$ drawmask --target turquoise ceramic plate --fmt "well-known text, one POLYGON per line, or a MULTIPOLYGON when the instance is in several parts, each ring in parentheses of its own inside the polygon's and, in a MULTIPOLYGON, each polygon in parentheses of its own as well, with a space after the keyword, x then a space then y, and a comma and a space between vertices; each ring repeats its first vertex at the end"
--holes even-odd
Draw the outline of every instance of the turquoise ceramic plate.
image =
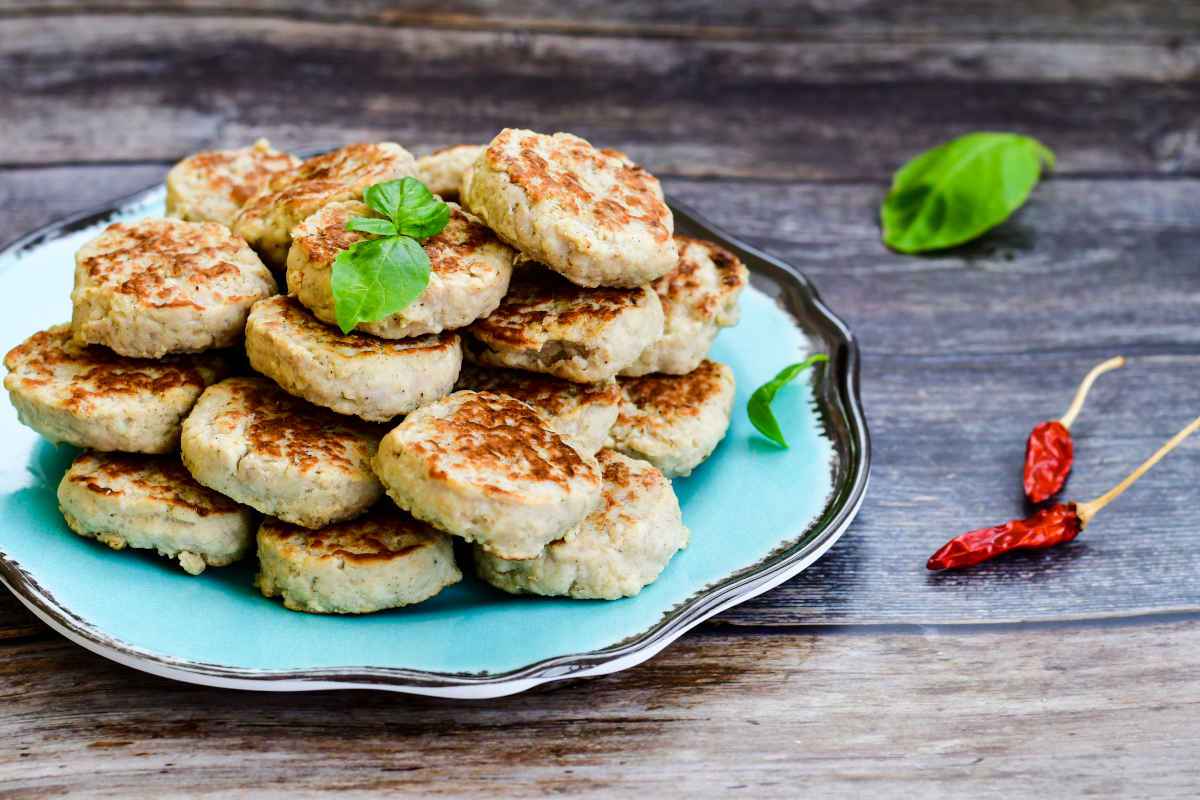
MULTIPOLYGON (((691 476, 674 482, 693 541, 640 596, 613 602, 512 598, 470 579, 420 606, 362 617, 317 616, 291 612, 259 595, 251 584, 253 566, 244 564, 191 577, 156 556, 111 550, 70 533, 58 514, 54 488, 76 452, 49 444, 19 424, 11 407, 0 408, 0 436, 5 444, 0 476, 0 578, 33 612, 69 639, 108 658, 148 672, 201 684, 263 690, 374 688, 455 697, 487 697, 518 692, 548 681, 613 672, 644 661, 703 620, 791 578, 819 558, 847 527, 863 499, 868 477, 868 437, 857 393, 858 353, 850 332, 822 305, 809 283, 792 269, 726 236, 683 208, 675 207, 678 230, 715 239, 742 255, 753 271, 753 288, 743 296, 741 324, 722 333, 712 355, 733 367, 739 387, 732 427, 713 457, 691 476), (832 363, 781 393, 775 406, 793 447, 782 451, 756 436, 743 411, 749 392, 783 366, 817 350, 831 353, 832 363)), ((0 254, 0 345, 6 350, 36 330, 68 319, 74 250, 111 220, 162 215, 164 191, 159 186, 90 214, 35 232, 0 254)))

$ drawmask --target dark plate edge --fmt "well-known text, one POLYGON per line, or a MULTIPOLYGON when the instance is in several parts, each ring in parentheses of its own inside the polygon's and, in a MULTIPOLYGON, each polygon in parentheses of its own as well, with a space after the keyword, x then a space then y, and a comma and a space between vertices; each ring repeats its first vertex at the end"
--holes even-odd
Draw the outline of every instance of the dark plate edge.
MULTIPOLYGON (((26 571, 0 554, 0 578, 27 606, 51 625, 74 634, 82 645, 94 644, 102 655, 120 654, 127 665, 148 662, 163 672, 182 673, 179 678, 226 680, 249 684, 239 688, 269 689, 273 682, 312 684, 313 690, 333 686, 421 691, 522 684, 524 688, 598 669, 633 657, 642 651, 657 652, 683 633, 719 611, 752 597, 761 587, 829 548, 853 520, 865 495, 870 470, 871 444, 859 391, 860 355, 856 339, 842 320, 826 306, 811 283, 798 269, 731 236, 685 205, 669 201, 677 221, 739 254, 754 274, 765 276, 780 292, 774 299, 799 323, 816 323, 816 330, 800 325, 807 336, 820 338, 832 360, 819 378, 819 393, 827 406, 842 416, 824 419, 843 440, 849 456, 823 514, 791 544, 777 550, 761 562, 701 591, 666 613, 660 622, 634 638, 602 650, 551 658, 504 673, 479 675, 435 673, 393 668, 365 667, 267 671, 231 668, 215 664, 175 659, 130 646, 103 633, 58 604, 26 571)), ((106 219, 122 208, 147 202, 163 191, 160 183, 117 199, 102 208, 78 213, 24 235, 0 250, 0 256, 24 251, 106 219)))

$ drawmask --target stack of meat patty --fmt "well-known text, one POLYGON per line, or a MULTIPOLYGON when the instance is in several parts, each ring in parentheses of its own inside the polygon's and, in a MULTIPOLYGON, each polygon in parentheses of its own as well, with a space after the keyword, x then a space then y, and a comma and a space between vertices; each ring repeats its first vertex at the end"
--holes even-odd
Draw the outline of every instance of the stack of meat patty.
POLYGON ((396 143, 357 144, 303 162, 262 142, 240 150, 200 153, 178 164, 168 176, 168 218, 113 224, 77 253, 72 321, 35 334, 6 355, 6 386, 23 422, 51 440, 85 448, 61 480, 58 499, 70 528, 111 546, 155 549, 191 574, 232 563, 257 548, 259 589, 294 610, 330 613, 364 613, 421 602, 461 579, 452 538, 468 541, 478 577, 509 593, 611 599, 638 594, 689 541, 670 478, 687 475, 710 455, 728 428, 734 390, 732 370, 705 358, 719 329, 736 323, 747 271, 736 257, 712 243, 676 235, 657 180, 618 151, 597 149, 579 137, 508 129, 486 146, 452 147, 417 160, 396 143), (417 176, 450 204, 445 230, 422 243, 432 268, 424 293, 400 311, 344 334, 334 325, 333 263, 338 254, 367 235, 346 230, 347 219, 375 214, 359 200, 367 186, 417 176))

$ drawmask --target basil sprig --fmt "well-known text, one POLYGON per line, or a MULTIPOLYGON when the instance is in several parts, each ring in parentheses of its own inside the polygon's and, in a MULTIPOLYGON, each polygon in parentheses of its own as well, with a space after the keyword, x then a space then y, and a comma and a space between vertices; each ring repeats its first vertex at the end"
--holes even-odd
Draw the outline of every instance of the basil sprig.
POLYGON ((747 403, 747 414, 754 427, 767 438, 784 448, 789 446, 771 408, 771 404, 779 390, 809 368, 816 364, 829 361, 829 356, 825 354, 815 354, 803 361, 787 366, 773 378, 755 390, 747 403))
POLYGON ((902 253, 914 253, 945 249, 970 241, 1001 223, 1024 204, 1045 169, 1052 169, 1056 160, 1053 152, 1035 139, 1017 134, 980 132, 959 137, 918 155, 897 172, 881 210, 884 244, 902 253))
POLYGON ((403 309, 420 296, 428 284, 431 266, 420 240, 439 234, 449 221, 450 208, 421 182, 411 177, 374 184, 364 192, 364 202, 382 217, 354 217, 347 221, 345 229, 379 237, 359 241, 339 253, 333 262, 331 284, 336 321, 343 333, 350 333, 359 323, 378 321, 403 309))

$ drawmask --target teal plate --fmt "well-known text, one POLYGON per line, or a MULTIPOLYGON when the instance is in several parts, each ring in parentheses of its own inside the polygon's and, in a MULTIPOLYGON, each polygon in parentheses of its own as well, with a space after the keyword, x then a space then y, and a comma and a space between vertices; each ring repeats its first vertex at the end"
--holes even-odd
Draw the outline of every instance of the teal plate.
MULTIPOLYGON (((731 365, 739 383, 732 426, 714 455, 690 477, 674 481, 692 543, 674 558, 658 580, 636 597, 610 602, 511 597, 469 578, 419 606, 361 617, 320 616, 291 612, 254 590, 249 562, 192 577, 151 554, 115 551, 69 532, 58 511, 54 490, 76 451, 47 443, 19 423, 11 406, 0 412, 5 454, 0 472, 0 578, 38 617, 75 642, 119 663, 173 679, 232 688, 287 691, 338 688, 371 688, 452 697, 489 697, 515 693, 549 681, 615 672, 646 660, 701 621, 791 578, 819 558, 848 526, 864 498, 869 472, 869 441, 858 395, 858 351, 850 332, 820 301, 810 284, 792 268, 725 235, 685 208, 674 205, 677 230, 718 241, 741 256, 752 269, 752 286, 742 298, 742 322, 719 337, 712 356, 731 365), (781 392, 774 405, 792 448, 780 450, 756 435, 743 410, 750 391, 784 366, 818 350, 831 354, 831 363, 781 392)), ((0 345, 6 350, 37 330, 69 318, 74 251, 108 222, 163 214, 164 190, 156 186, 98 212, 82 215, 31 234, 0 253, 0 345)))

